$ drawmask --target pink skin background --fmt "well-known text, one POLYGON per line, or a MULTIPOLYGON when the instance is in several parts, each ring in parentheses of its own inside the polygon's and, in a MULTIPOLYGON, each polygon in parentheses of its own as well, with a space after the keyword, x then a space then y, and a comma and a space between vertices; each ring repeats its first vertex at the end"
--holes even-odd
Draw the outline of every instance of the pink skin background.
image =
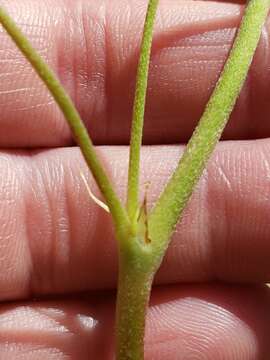
MULTIPOLYGON (((0 359, 55 360, 114 360, 114 310, 117 273, 117 251, 110 217, 91 200, 79 174, 80 170, 85 174, 94 193, 98 191, 59 111, 49 94, 1 27, 0 29, 0 291, 0 359)), ((226 130, 183 216, 182 223, 178 226, 163 264, 157 276, 147 320, 146 339, 146 360, 269 360, 270 301, 269 289, 263 284, 270 280, 270 144, 267 138, 270 133, 270 84, 269 22, 267 20, 248 78, 226 130)), ((96 144, 101 145, 96 148, 124 201, 127 176, 128 143, 134 83, 142 26, 147 2, 143 0, 75 0, 0 0, 0 5, 5 7, 44 57, 54 69, 74 101, 96 144)), ((144 145, 142 152, 142 197, 145 182, 150 181, 149 206, 153 203, 173 170, 217 80, 232 43, 243 9, 241 2, 161 0, 156 21, 147 103, 144 145)))

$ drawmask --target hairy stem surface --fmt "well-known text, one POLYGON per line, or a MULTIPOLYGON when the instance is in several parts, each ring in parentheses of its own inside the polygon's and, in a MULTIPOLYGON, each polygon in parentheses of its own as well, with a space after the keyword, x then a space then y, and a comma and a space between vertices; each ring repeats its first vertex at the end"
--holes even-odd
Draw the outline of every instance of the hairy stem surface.
POLYGON ((151 290, 153 274, 147 271, 145 272, 135 268, 124 258, 120 262, 117 299, 116 330, 116 360, 140 360, 144 359, 144 344, 145 322, 146 314, 151 290))
POLYGON ((222 133, 245 79, 260 36, 261 29, 270 7, 270 0, 250 0, 245 12, 234 46, 211 98, 199 123, 174 174, 148 217, 146 211, 141 218, 142 231, 136 228, 134 233, 133 221, 139 229, 138 212, 139 208, 138 201, 139 168, 147 79, 153 27, 158 0, 150 0, 146 19, 137 79, 132 130, 128 189, 127 212, 122 205, 95 152, 94 147, 75 107, 52 71, 41 58, 4 10, 0 6, 0 22, 39 75, 57 102, 65 117, 91 171, 109 207, 116 226, 116 231, 119 242, 119 274, 117 304, 117 360, 144 360, 144 342, 145 316, 154 274, 158 267, 164 255, 174 228, 201 175, 212 152, 222 133))
POLYGON ((116 226, 120 230, 123 226, 127 227, 129 223, 126 212, 114 190, 111 182, 107 176, 103 166, 100 162, 88 133, 82 121, 78 112, 69 96, 66 92, 54 73, 32 46, 28 40, 7 13, 0 6, 0 22, 20 50, 31 64, 34 69, 46 86, 59 106, 71 130, 74 137, 80 148, 88 166, 92 173, 100 190, 104 197, 109 207, 116 226))
POLYGON ((138 198, 139 196, 139 182, 140 160, 140 150, 142 141, 142 137, 144 120, 145 106, 149 67, 151 48, 153 32, 154 22, 158 4, 158 0, 150 0, 147 11, 144 28, 137 74, 135 96, 133 110, 132 128, 131 132, 130 151, 128 181, 127 206, 128 214, 131 221, 132 225, 136 224, 139 208, 138 198))
POLYGON ((205 167, 207 162, 217 143, 228 120, 246 77, 256 48, 260 37, 262 27, 264 23, 270 7, 270 0, 250 0, 247 6, 235 41, 223 71, 214 91, 208 103, 200 121, 192 136, 180 161, 177 168, 149 216, 149 235, 152 241, 154 250, 161 261, 168 244, 172 233, 205 167))

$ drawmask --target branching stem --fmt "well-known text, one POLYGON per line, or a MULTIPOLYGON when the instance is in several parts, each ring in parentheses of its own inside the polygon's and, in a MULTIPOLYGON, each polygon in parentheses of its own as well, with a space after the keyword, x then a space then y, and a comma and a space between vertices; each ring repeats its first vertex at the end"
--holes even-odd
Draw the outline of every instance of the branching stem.
POLYGON ((228 60, 204 113, 174 173, 153 209, 148 216, 147 237, 149 233, 149 241, 145 241, 143 231, 139 230, 138 218, 139 204, 138 198, 139 190, 140 147, 142 142, 143 122, 153 26, 158 3, 158 0, 149 0, 149 4, 145 24, 137 77, 132 127, 129 170, 127 205, 127 211, 122 205, 96 154, 91 140, 71 100, 52 71, 38 54, 5 11, 0 6, 0 22, 39 75, 57 102, 65 117, 92 173, 110 209, 116 228, 116 234, 119 241, 119 273, 117 307, 117 360, 142 360, 144 356, 144 336, 146 308, 148 304, 153 277, 161 262, 164 255, 174 228, 202 173, 211 154, 223 131, 244 82, 258 42, 262 27, 270 7, 270 0, 250 0, 228 60))
POLYGON ((133 110, 132 128, 131 133, 129 166, 128 181, 127 204, 128 215, 131 221, 131 224, 136 226, 137 217, 139 209, 139 183, 140 161, 140 150, 142 141, 142 137, 144 120, 145 106, 149 67, 153 30, 156 13, 158 4, 158 0, 150 0, 148 6, 145 22, 141 46, 140 55, 137 73, 135 96, 133 110))
POLYGON ((161 260, 168 245, 172 233, 205 167, 207 162, 217 143, 228 120, 246 77, 256 48, 260 37, 262 27, 264 23, 270 7, 270 0, 250 0, 247 6, 239 29, 234 44, 219 80, 202 116, 202 117, 190 140, 182 157, 179 162, 178 166, 149 216, 148 222, 150 238, 152 239, 153 251, 159 256, 161 260))

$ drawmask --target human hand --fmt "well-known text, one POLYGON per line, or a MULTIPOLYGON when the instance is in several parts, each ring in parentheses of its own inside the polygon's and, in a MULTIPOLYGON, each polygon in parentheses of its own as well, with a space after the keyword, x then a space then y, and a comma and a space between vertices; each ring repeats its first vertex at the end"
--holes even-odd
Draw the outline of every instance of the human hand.
MULTIPOLYGON (((0 306, 0 359, 113 359, 114 291, 117 273, 117 254, 109 216, 90 199, 80 176, 81 169, 88 178, 93 192, 97 191, 59 111, 40 81, 1 28, 0 113, 1 179, 0 198, 1 300, 13 301, 0 306)), ((159 286, 153 292, 146 333, 146 359, 268 359, 269 290, 261 284, 269 280, 268 260, 269 246, 269 140, 249 140, 269 136, 268 113, 268 35, 265 29, 247 82, 231 120, 224 134, 224 139, 234 139, 220 143, 178 228, 156 282, 159 286)), ((145 5, 132 1, 60 2, 12 1, 0 1, 55 70, 75 102, 95 142, 102 145, 99 152, 124 199, 127 165, 129 128, 137 57, 145 5)), ((176 164, 182 146, 165 144, 187 141, 209 96, 228 53, 240 16, 241 6, 221 3, 164 1, 160 6, 154 41, 144 141, 157 146, 142 148, 142 183, 151 181, 148 199, 153 202, 176 164)))

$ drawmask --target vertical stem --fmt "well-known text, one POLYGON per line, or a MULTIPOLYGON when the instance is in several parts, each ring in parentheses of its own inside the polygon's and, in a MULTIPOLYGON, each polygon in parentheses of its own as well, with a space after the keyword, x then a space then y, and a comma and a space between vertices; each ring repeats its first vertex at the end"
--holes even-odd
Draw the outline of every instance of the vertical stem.
POLYGON ((140 56, 137 73, 135 96, 133 109, 132 128, 131 132, 130 151, 128 182, 127 207, 129 217, 132 223, 137 220, 136 217, 139 207, 138 203, 139 189, 140 154, 142 139, 146 96, 149 66, 154 22, 158 5, 158 0, 149 0, 147 12, 145 21, 142 41, 141 45, 140 56))
POLYGON ((119 277, 117 299, 116 322, 116 360, 144 360, 144 344, 145 322, 146 313, 149 301, 153 277, 151 272, 143 272, 137 269, 136 271, 130 262, 120 259, 119 277))

